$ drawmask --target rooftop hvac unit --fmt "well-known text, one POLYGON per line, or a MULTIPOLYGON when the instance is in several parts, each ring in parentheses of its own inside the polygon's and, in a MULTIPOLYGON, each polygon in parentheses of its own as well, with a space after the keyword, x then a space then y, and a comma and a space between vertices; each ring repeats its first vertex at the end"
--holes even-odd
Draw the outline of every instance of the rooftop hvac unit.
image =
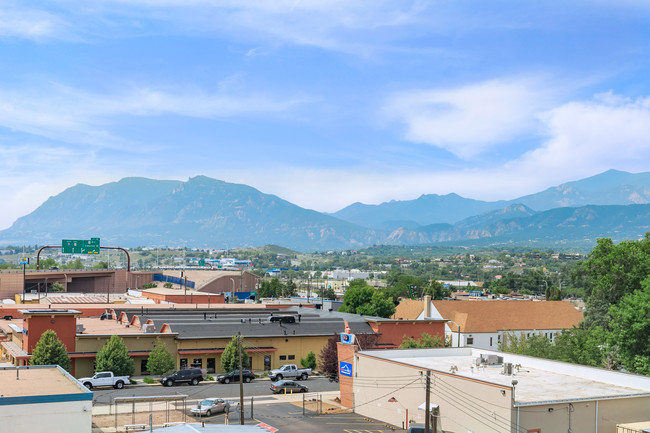
POLYGON ((481 354, 481 362, 488 365, 500 365, 503 361, 503 357, 495 355, 487 354, 489 355, 481 354))
POLYGON ((513 364, 511 363, 504 363, 503 366, 503 374, 509 376, 511 376, 513 373, 513 364))
POLYGON ((142 326, 145 333, 155 333, 155 325, 153 324, 146 324, 142 326))
POLYGON ((84 328, 83 324, 76 324, 76 333, 78 334, 82 334, 85 330, 85 326, 84 328))

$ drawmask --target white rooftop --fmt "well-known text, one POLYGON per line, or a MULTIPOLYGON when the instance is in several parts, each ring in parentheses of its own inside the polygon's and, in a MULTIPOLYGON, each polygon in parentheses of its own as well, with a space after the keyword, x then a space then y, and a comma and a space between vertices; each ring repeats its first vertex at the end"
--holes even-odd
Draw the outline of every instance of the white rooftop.
POLYGON ((454 375, 504 386, 512 387, 515 380, 515 406, 571 401, 604 399, 631 396, 650 395, 650 377, 525 356, 493 351, 470 348, 446 348, 442 349, 420 349, 363 351, 359 353, 449 374, 454 366, 458 368, 454 375), (477 367, 477 359, 482 356, 495 355, 503 358, 503 362, 522 366, 513 370, 513 375, 504 375, 503 364, 477 367))

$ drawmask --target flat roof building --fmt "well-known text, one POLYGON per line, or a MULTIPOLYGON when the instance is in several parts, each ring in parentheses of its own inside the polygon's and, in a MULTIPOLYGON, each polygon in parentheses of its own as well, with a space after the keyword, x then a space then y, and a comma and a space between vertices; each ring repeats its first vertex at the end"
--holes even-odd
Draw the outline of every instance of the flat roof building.
POLYGON ((8 367, 0 368, 0 425, 3 433, 47 432, 88 433, 92 428, 92 392, 87 389, 63 369, 58 366, 30 366, 26 367, 8 367))
POLYGON ((536 432, 572 431, 572 433, 603 433, 615 431, 617 424, 646 421, 650 420, 650 377, 482 349, 464 348, 350 351, 339 345, 339 361, 348 363, 351 369, 350 374, 342 376, 340 382, 342 403, 360 414, 401 427, 413 422, 421 423, 425 422, 426 376, 430 374, 430 403, 438 408, 438 428, 445 431, 536 432))

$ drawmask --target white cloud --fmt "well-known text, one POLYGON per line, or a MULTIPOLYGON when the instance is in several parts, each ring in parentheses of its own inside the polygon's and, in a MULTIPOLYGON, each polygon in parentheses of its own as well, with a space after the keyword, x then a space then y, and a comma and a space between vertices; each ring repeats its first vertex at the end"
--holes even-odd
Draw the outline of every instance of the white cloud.
POLYGON ((491 150, 535 128, 537 124, 536 114, 541 108, 546 106, 551 92, 545 94, 538 90, 538 84, 530 80, 493 80, 451 89, 434 89, 406 91, 395 94, 388 101, 383 110, 385 115, 404 124, 406 128, 405 138, 410 141, 429 144, 442 148, 462 158, 471 158, 491 150))
MULTIPOLYGON (((110 130, 111 118, 120 115, 143 116, 156 116, 165 114, 212 119, 258 113, 275 113, 287 111, 297 104, 307 101, 307 98, 281 99, 266 95, 242 95, 224 91, 213 93, 191 90, 166 91, 147 88, 134 88, 130 91, 119 95, 95 94, 64 86, 51 86, 35 91, 19 91, 0 89, 0 126, 49 138, 68 142, 125 149, 131 149, 133 144, 113 134, 110 130)), ((151 150, 143 147, 140 151, 151 150)))
POLYGON ((54 36, 58 33, 63 31, 66 26, 65 22, 60 18, 48 12, 40 10, 25 8, 13 2, 4 2, 0 1, 0 36, 7 37, 14 37, 39 40, 54 36))
POLYGON ((255 186, 267 193, 272 193, 302 206, 322 211, 334 212, 356 201, 375 205, 384 201, 414 199, 423 194, 445 194, 455 192, 465 197, 486 200, 506 200, 541 191, 549 187, 594 175, 613 168, 633 172, 647 172, 650 158, 650 97, 631 99, 609 93, 595 96, 592 100, 570 102, 546 112, 540 118, 540 122, 547 127, 547 136, 541 137, 539 147, 503 163, 486 167, 469 165, 454 170, 420 171, 397 166, 389 170, 367 167, 336 169, 303 169, 274 167, 272 171, 259 170, 254 173, 222 172, 228 178, 255 186), (298 184, 296 178, 302 179, 298 184))
MULTIPOLYGON (((269 1, 247 0, 98 0, 80 5, 77 1, 63 0, 57 3, 57 8, 64 8, 80 37, 112 36, 123 33, 147 33, 161 23, 170 23, 185 34, 221 34, 237 42, 269 45, 288 44, 310 46, 368 56, 381 47, 400 39, 403 32, 411 33, 417 28, 430 28, 431 22, 424 24, 421 14, 427 7, 425 2, 414 0, 397 4, 388 0, 363 0, 352 2, 341 0, 279 0, 269 1), (127 32, 118 31, 119 28, 129 28, 127 32)), ((259 54, 260 50, 248 51, 248 55, 259 54)))
POLYGON ((619 168, 635 171, 648 171, 647 162, 650 158, 650 97, 634 99, 626 98, 610 93, 597 95, 593 100, 567 103, 544 114, 541 118, 548 128, 549 139, 541 146, 506 165, 506 169, 517 168, 525 172, 543 172, 552 175, 569 172, 578 177, 613 168, 619 168))

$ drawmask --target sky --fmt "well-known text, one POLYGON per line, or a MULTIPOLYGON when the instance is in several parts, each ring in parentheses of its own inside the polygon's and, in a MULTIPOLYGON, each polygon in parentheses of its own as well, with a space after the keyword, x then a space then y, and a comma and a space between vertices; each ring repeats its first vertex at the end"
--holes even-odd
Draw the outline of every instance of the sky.
POLYGON ((22 1, 0 0, 0 188, 5 206, 0 214, 1 230, 51 197, 78 183, 98 185, 131 176, 184 180, 199 175, 249 185, 309 209, 332 213, 355 202, 375 204, 391 200, 412 200, 423 194, 455 194, 481 200, 511 199, 613 169, 635 172, 649 171, 650 151, 650 0, 501 1, 265 0, 164 0, 22 1))

